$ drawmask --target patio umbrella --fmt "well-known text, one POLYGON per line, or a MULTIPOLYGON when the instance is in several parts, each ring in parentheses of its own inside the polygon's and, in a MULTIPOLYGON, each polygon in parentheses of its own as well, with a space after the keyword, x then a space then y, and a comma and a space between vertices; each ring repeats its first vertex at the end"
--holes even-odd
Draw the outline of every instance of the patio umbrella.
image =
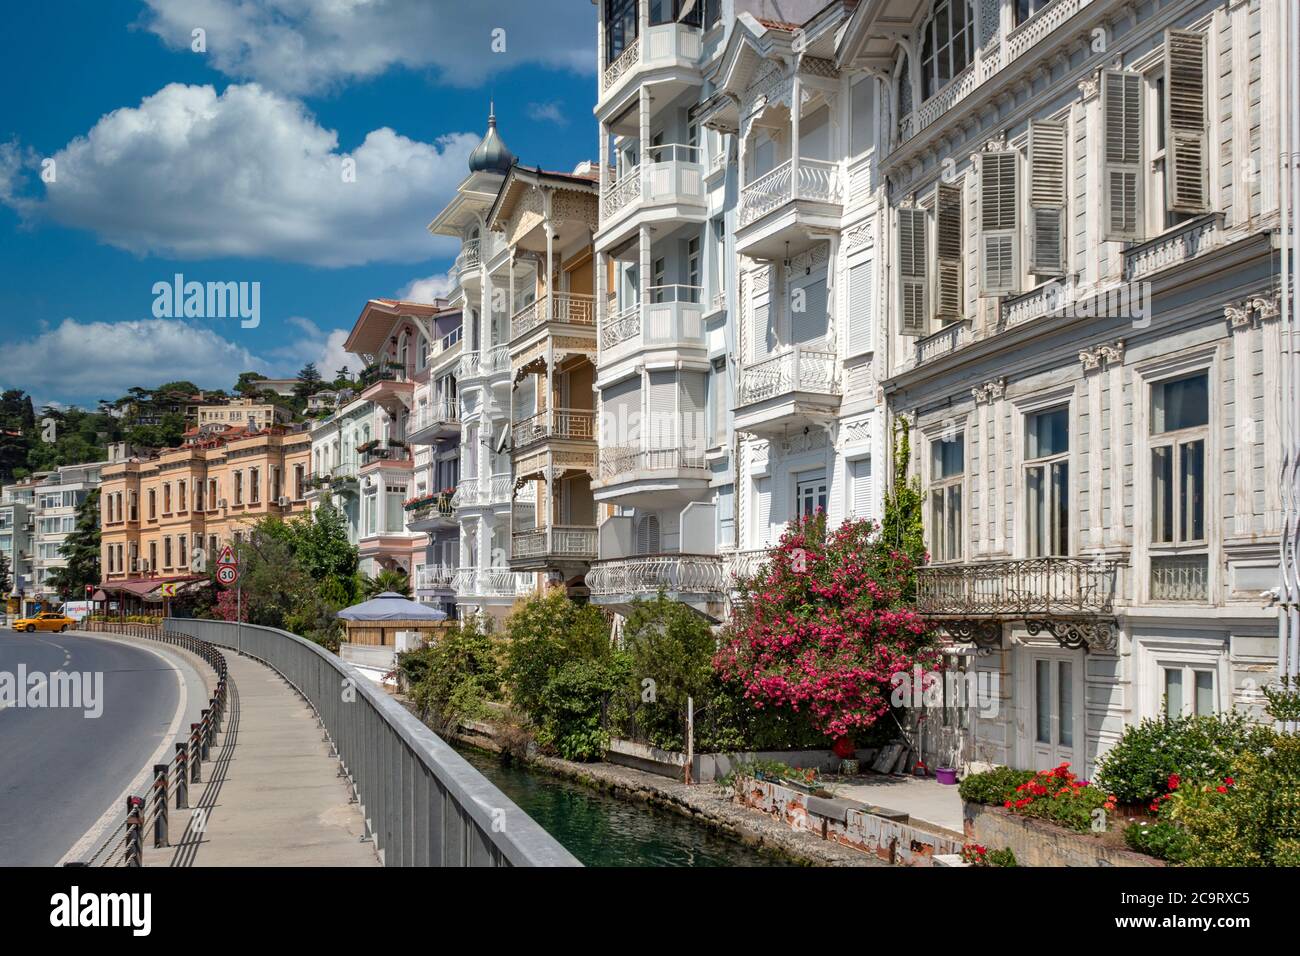
POLYGON ((338 618, 351 621, 438 621, 445 620, 447 616, 445 611, 410 600, 394 592, 382 592, 375 597, 359 604, 340 610, 337 614, 338 618))

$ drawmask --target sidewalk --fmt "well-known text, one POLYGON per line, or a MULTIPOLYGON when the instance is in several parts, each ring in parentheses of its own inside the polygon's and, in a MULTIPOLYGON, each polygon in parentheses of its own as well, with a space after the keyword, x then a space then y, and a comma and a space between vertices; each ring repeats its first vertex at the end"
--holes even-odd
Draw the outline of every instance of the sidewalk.
POLYGON ((350 794, 310 707, 278 674, 263 665, 226 650, 230 697, 224 724, 207 761, 202 764, 202 782, 190 784, 189 801, 192 810, 176 810, 172 793, 169 823, 172 847, 153 849, 151 833, 147 835, 144 854, 145 866, 379 866, 373 843, 361 841, 365 827, 357 805, 349 802, 350 794))
POLYGON ((957 786, 942 785, 932 778, 871 774, 861 778, 838 779, 826 786, 836 797, 854 800, 868 805, 908 814, 912 825, 946 832, 961 837, 964 831, 962 805, 957 786))

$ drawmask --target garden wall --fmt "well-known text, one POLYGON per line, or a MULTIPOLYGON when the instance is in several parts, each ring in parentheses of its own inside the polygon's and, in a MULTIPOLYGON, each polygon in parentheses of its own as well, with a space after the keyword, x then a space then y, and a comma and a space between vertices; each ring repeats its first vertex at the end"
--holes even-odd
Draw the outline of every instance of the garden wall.
POLYGON ((1152 857, 1111 845, 1098 835, 1075 832, 1045 821, 1015 814, 1003 808, 963 801, 964 832, 969 840, 992 849, 1010 848, 1020 866, 1119 867, 1164 866, 1162 862, 1152 857))
MULTIPOLYGON (((699 783, 706 783, 725 777, 742 764, 759 760, 780 762, 796 769, 816 769, 820 773, 837 773, 842 760, 829 750, 787 751, 694 754, 692 765, 692 781, 699 783)), ((605 758, 608 762, 675 779, 681 779, 686 760, 684 752, 666 750, 623 738, 611 738, 605 758)), ((856 751, 856 756, 864 767, 868 767, 878 751, 873 748, 856 751)))
POLYGON ((921 830, 908 824, 906 815, 886 816, 870 812, 854 801, 815 797, 773 782, 743 777, 735 783, 735 800, 743 805, 777 816, 793 829, 807 831, 846 846, 872 854, 882 860, 896 865, 931 866, 935 855, 960 853, 963 843, 958 839, 921 830))

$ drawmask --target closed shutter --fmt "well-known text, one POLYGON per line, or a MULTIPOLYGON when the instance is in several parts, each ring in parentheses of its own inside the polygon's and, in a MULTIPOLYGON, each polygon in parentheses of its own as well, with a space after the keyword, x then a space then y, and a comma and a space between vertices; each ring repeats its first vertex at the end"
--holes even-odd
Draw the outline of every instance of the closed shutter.
POLYGON ((1198 213, 1208 210, 1208 155, 1206 109, 1206 35, 1191 31, 1169 30, 1166 36, 1165 51, 1166 73, 1165 179, 1168 209, 1175 212, 1198 213))
POLYGON ((672 371, 653 371, 648 374, 650 383, 647 410, 649 436, 648 449, 675 449, 679 447, 678 434, 678 382, 677 373, 672 371))
MULTIPOLYGON (((601 447, 639 447, 641 411, 641 381, 639 376, 634 376, 602 389, 600 442, 601 447)), ((472 472, 472 467, 466 470, 472 472)))
POLYGON ((960 186, 941 185, 937 188, 936 201, 936 317, 944 323, 961 319, 964 313, 962 292, 964 283, 962 263, 962 190, 960 186))
POLYGON ((1141 237, 1144 202, 1142 159, 1142 77, 1137 73, 1109 70, 1102 72, 1102 101, 1105 141, 1104 145, 1103 208, 1106 219, 1105 238, 1109 240, 1135 240, 1141 237))
POLYGON ((1064 221, 1065 199, 1066 125, 1058 121, 1033 121, 1029 129, 1030 196, 1031 215, 1030 270, 1036 274, 1061 275, 1064 271, 1064 221))
POLYGON ((637 553, 642 554, 657 554, 660 550, 660 537, 659 522, 657 516, 652 514, 641 518, 637 526, 637 553))
POLYGON ((874 518, 871 458, 849 461, 851 492, 850 507, 854 518, 874 518))
POLYGON ((980 153, 977 157, 979 177, 979 193, 980 255, 979 286, 981 295, 992 296, 1006 295, 1018 291, 1020 285, 1017 168, 1018 155, 1014 150, 980 153))
POLYGON ((848 277, 848 355, 857 355, 871 350, 874 324, 873 303, 873 261, 869 260, 850 267, 848 277))
POLYGON ((754 478, 755 506, 755 524, 754 533, 757 546, 766 546, 772 542, 771 527, 771 493, 772 481, 771 477, 754 478))
POLYGON ((927 330, 926 293, 926 245, 927 215, 925 210, 916 208, 899 208, 898 213, 898 242, 900 289, 900 333, 907 335, 925 335, 927 330))
POLYGON ((702 373, 681 371, 680 409, 682 445, 687 455, 700 456, 708 445, 707 384, 707 373, 702 373))
POLYGON ((761 298, 755 297, 752 311, 750 337, 753 362, 757 362, 767 358, 770 352, 769 343, 769 301, 765 292, 761 298))
POLYGON ((827 309, 827 279, 823 277, 798 287, 792 294, 791 299, 792 328, 794 341, 799 344, 822 343, 826 337, 828 324, 827 309), (801 310, 794 309, 798 305, 803 305, 801 310))

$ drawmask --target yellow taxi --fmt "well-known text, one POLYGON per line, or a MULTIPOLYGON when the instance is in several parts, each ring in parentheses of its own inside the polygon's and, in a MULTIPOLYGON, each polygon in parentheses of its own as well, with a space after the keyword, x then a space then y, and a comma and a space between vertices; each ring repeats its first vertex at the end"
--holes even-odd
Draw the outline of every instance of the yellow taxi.
POLYGON ((63 632, 77 623, 75 619, 66 616, 59 612, 52 612, 48 611, 39 613, 35 616, 16 619, 13 623, 14 630, 30 632, 41 631, 63 632))

